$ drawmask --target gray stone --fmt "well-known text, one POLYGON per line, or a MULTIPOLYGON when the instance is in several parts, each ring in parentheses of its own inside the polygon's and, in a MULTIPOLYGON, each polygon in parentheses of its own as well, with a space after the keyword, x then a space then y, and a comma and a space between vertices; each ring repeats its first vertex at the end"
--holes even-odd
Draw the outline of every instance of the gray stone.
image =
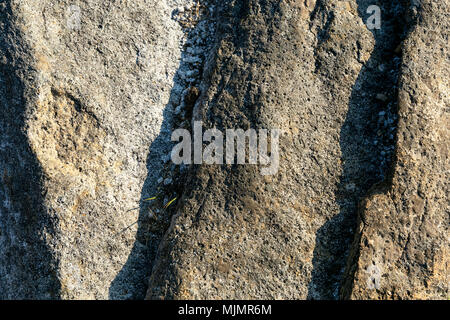
POLYGON ((449 279, 449 242, 450 186, 449 181, 450 105, 449 86, 450 62, 449 56, 450 4, 444 1, 423 0, 419 20, 403 43, 402 75, 400 79, 399 100, 399 117, 395 156, 396 160, 389 177, 385 183, 375 186, 360 205, 358 227, 347 272, 347 280, 342 291, 342 298, 364 299, 448 299, 449 279), (373 278, 373 272, 376 268, 377 278, 373 278))
POLYGON ((192 2, 187 0, 107 2, 91 1, 73 2, 7 0, 0 3, 0 71, 1 109, 0 143, 1 147, 0 166, 2 181, 0 192, 0 298, 126 299, 144 297, 153 257, 164 229, 147 232, 149 223, 142 199, 153 195, 163 167, 159 156, 170 152, 169 136, 163 133, 170 129, 171 115, 164 111, 169 101, 174 79, 182 53, 180 49, 185 33, 179 23, 172 19, 172 11, 179 6, 185 6, 192 2))
POLYGON ((444 299, 448 297, 449 155, 449 68, 448 44, 449 4, 445 1, 374 1, 382 10, 381 29, 369 30, 365 23, 372 0, 309 0, 301 1, 251 0, 169 0, 102 2, 7 0, 0 2, 0 282, 0 299, 167 299, 444 299), (170 160, 172 130, 179 128, 191 129, 195 120, 202 120, 205 128, 280 129, 280 168, 273 177, 259 174, 263 165, 174 165, 170 160))

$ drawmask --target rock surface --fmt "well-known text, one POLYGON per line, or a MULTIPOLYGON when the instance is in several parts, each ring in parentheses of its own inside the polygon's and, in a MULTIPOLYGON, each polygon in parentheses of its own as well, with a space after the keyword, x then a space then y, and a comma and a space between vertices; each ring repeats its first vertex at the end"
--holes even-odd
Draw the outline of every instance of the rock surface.
POLYGON ((391 113, 395 105, 395 86, 398 71, 395 50, 400 40, 398 12, 402 9, 400 4, 382 6, 386 14, 385 29, 372 34, 363 23, 367 17, 364 13, 371 2, 312 1, 288 3, 253 1, 230 1, 220 7, 216 54, 204 75, 204 94, 197 106, 197 117, 205 122, 205 128, 279 128, 285 132, 280 139, 280 169, 274 176, 262 177, 257 166, 200 166, 195 168, 177 214, 161 245, 150 283, 147 298, 171 298, 305 299, 333 299, 338 297, 348 251, 354 233, 357 203, 371 185, 384 179, 384 169, 388 166, 389 150, 385 150, 387 140, 379 125, 379 114, 391 113), (381 93, 385 99, 375 102, 381 93))
POLYGON ((448 294, 449 156, 449 73, 448 36, 449 6, 446 1, 308 0, 301 1, 249 0, 148 0, 97 2, 3 0, 0 9, 0 299, 233 299, 379 299, 446 298, 448 294), (194 120, 202 120, 204 128, 281 129, 279 170, 273 175, 261 175, 262 165, 210 165, 176 166, 170 162, 171 132, 178 128, 192 129, 194 120), (382 15, 380 29, 368 29, 369 6, 379 5, 382 15))
POLYGON ((0 248, 0 298, 61 298, 68 299, 143 298, 146 289, 152 257, 164 230, 138 234, 134 222, 139 219, 140 229, 149 231, 147 213, 140 201, 155 193, 163 165, 162 156, 170 154, 170 146, 165 142, 171 117, 169 101, 174 90, 174 78, 180 64, 184 33, 180 24, 172 18, 173 10, 190 5, 192 1, 177 0, 159 1, 120 1, 109 4, 96 1, 86 1, 75 4, 71 1, 8 1, 0 2, 1 16, 1 157, 2 186, 0 190, 1 237, 0 248))
POLYGON ((218 17, 228 17, 220 20, 216 58, 205 75, 206 93, 198 105, 199 118, 207 122, 206 127, 282 128, 280 170, 275 176, 263 179, 257 168, 233 166, 200 166, 195 168, 177 214, 161 245, 152 275, 147 299, 259 299, 338 298, 341 279, 351 279, 342 290, 341 298, 446 298, 448 283, 448 158, 447 149, 448 111, 446 74, 448 61, 446 35, 447 6, 424 3, 422 19, 434 21, 436 33, 428 39, 425 33, 408 35, 406 26, 415 24, 408 14, 419 8, 406 2, 382 5, 385 19, 383 29, 370 34, 360 22, 370 1, 347 2, 321 1, 289 4, 267 1, 235 1, 223 6, 218 17), (385 180, 393 149, 398 113, 400 117, 395 167, 401 168, 390 196, 380 196, 393 207, 397 203, 397 211, 379 201, 365 199, 367 210, 358 226, 357 234, 362 233, 362 242, 353 246, 350 267, 344 272, 348 245, 354 231, 357 204, 372 185, 385 180), (430 64, 421 64, 407 46, 403 59, 401 89, 397 89, 401 53, 398 49, 403 36, 416 52, 431 41, 440 41, 437 50, 428 44, 429 60, 439 62, 439 82, 428 75, 429 84, 415 104, 405 105, 408 93, 418 89, 412 65, 425 73, 430 64), (424 168, 416 169, 398 163, 401 152, 408 155, 414 140, 418 155, 425 153, 424 168), (430 115, 419 119, 426 98, 430 115), (441 18, 426 17, 439 10, 441 18), (418 183, 430 182, 419 191, 418 183), (416 214, 410 211, 416 202, 416 214), (425 213, 426 200, 430 211, 425 213), (426 142, 425 150, 419 145, 426 142))
POLYGON ((374 187, 370 195, 362 203, 360 210, 360 219, 349 267, 348 281, 342 293, 344 298, 361 299, 446 299, 448 295, 450 254, 449 250, 450 178, 449 174, 450 114, 449 78, 450 70, 449 44, 450 16, 450 4, 445 1, 422 1, 422 8, 416 25, 403 43, 402 74, 400 80, 398 112, 399 117, 395 158, 390 179, 384 184, 374 187))

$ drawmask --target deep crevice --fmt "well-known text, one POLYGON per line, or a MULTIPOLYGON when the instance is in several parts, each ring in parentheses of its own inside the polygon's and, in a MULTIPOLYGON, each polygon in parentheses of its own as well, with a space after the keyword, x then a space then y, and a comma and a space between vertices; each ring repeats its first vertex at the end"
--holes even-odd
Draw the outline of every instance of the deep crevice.
POLYGON ((15 18, 10 0, 0 4, 0 143, 0 168, 1 172, 0 199, 0 299, 59 299, 61 288, 57 273, 58 259, 50 253, 47 235, 55 234, 54 223, 45 208, 44 203, 45 189, 42 182, 43 173, 36 156, 31 150, 26 131, 27 107, 31 105, 37 95, 32 85, 36 73, 29 62, 34 60, 31 54, 31 50, 22 36, 22 32, 15 27, 15 18))
POLYGON ((405 23, 403 18, 407 6, 406 1, 381 1, 357 0, 359 16, 365 23, 370 15, 366 11, 370 5, 377 5, 381 8, 382 18, 381 29, 371 29, 375 42, 369 61, 364 64, 352 89, 347 114, 340 133, 340 145, 342 156, 343 169, 336 195, 341 212, 325 223, 317 232, 313 263, 313 270, 308 299, 339 299, 339 294, 344 279, 348 279, 349 271, 345 270, 352 242, 354 240, 358 217, 357 213, 359 201, 368 193, 371 187, 389 179, 388 174, 392 166, 396 140, 398 79, 401 65, 401 43, 405 35, 405 23))
MULTIPOLYGON (((365 203, 373 194, 386 194, 392 185, 392 180, 397 159, 396 154, 398 111, 398 90, 401 71, 402 43, 415 25, 418 18, 417 7, 410 5, 408 1, 404 0, 400 0, 389 4, 388 11, 388 16, 392 21, 395 38, 390 43, 388 55, 384 56, 387 59, 391 58, 392 63, 388 66, 394 67, 389 72, 388 76, 391 76, 392 82, 378 82, 379 78, 375 79, 374 88, 381 88, 385 90, 389 90, 388 100, 385 108, 380 110, 376 128, 377 135, 382 137, 380 146, 388 148, 387 152, 382 148, 378 149, 384 158, 380 165, 377 178, 372 184, 368 185, 361 198, 358 199, 356 210, 356 231, 348 255, 345 271, 341 280, 340 287, 340 299, 349 299, 351 295, 354 276, 357 268, 357 263, 359 256, 359 249, 361 237, 360 229, 364 226, 363 211, 365 207, 365 203), (395 119, 391 123, 386 123, 387 119, 395 119), (382 154, 383 150, 386 154, 382 154)), ((381 42, 386 38, 380 38, 377 42, 379 43, 382 51, 383 45, 381 42)), ((382 53, 374 57, 380 56, 383 57, 382 53)))
POLYGON ((168 103, 165 107, 163 113, 163 121, 159 135, 151 144, 147 160, 148 175, 141 192, 137 233, 135 242, 127 261, 109 287, 109 299, 143 299, 146 293, 150 276, 159 245, 170 224, 171 218, 176 210, 178 201, 184 190, 189 169, 186 165, 177 166, 170 161, 170 154, 173 143, 171 139, 171 133, 175 130, 181 128, 190 130, 193 108, 200 93, 200 85, 202 81, 203 69, 212 48, 215 26, 213 12, 213 7, 210 0, 197 0, 192 2, 191 7, 181 12, 176 9, 172 12, 172 19, 179 22, 185 34, 182 40, 182 52, 179 66, 173 80, 173 85, 168 103), (166 210, 165 206, 170 200, 177 198, 166 210), (158 196, 154 201, 144 201, 152 196, 158 196), (146 271, 136 274, 137 269, 146 271), (161 149, 166 153, 161 155, 161 149), (152 184, 157 180, 157 185, 152 184), (159 179, 154 178, 160 175, 159 179))

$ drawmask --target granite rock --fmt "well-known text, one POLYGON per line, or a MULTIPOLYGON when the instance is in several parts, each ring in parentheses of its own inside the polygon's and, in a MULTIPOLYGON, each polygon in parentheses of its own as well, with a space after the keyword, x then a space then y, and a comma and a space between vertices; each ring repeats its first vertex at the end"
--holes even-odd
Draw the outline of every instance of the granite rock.
POLYGON ((314 0, 215 0, 58 1, 2 0, 0 10, 0 299, 247 299, 447 299, 449 282, 449 108, 448 1, 314 0), (205 129, 279 129, 279 169, 272 175, 260 174, 265 165, 176 165, 171 162, 171 133, 178 128, 192 130, 196 121, 202 121, 205 129))
POLYGON ((342 298, 361 299, 448 299, 449 279, 449 217, 450 211, 449 200, 450 188, 449 163, 450 122, 449 77, 450 71, 449 46, 449 27, 450 7, 449 2, 421 1, 421 7, 417 17, 417 21, 402 44, 402 60, 398 99, 398 114, 399 118, 394 162, 389 177, 385 183, 374 186, 369 195, 363 200, 359 209, 359 218, 358 227, 349 262, 347 280, 342 291, 342 298))

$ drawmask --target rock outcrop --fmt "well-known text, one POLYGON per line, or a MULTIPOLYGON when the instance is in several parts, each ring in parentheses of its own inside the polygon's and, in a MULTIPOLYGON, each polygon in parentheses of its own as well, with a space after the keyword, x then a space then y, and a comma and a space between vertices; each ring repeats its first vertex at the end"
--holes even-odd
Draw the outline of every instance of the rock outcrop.
POLYGON ((147 0, 101 2, 4 0, 0 4, 0 299, 281 299, 446 299, 449 285, 449 106, 448 1, 308 0, 295 1, 257 0, 147 0), (170 161, 171 133, 178 128, 193 130, 195 121, 202 121, 203 129, 281 129, 280 136, 269 139, 272 147, 278 139, 279 155, 274 174, 260 174, 267 165, 206 164, 176 165, 170 161))
POLYGON ((415 3, 395 2, 383 5, 383 27, 371 34, 362 23, 370 1, 345 2, 329 1, 282 3, 275 1, 232 1, 222 7, 216 58, 205 75, 205 93, 198 105, 198 117, 207 123, 206 127, 283 128, 285 133, 280 139, 280 170, 272 177, 261 177, 258 167, 232 166, 197 166, 173 222, 161 245, 150 282, 147 298, 184 299, 270 299, 337 298, 344 278, 341 298, 446 298, 448 282, 448 85, 447 25, 448 5, 426 2, 419 8, 415 3), (374 184, 385 185, 390 190, 363 200, 349 267, 344 271, 350 240, 353 236, 358 203, 374 184), (419 9, 418 28, 413 26, 419 9), (404 56, 400 49, 404 38, 404 56), (397 86, 399 72, 401 76, 399 90, 397 86))
POLYGON ((449 2, 422 1, 422 6, 415 26, 402 45, 403 54, 398 99, 398 113, 399 117, 395 157, 390 178, 383 184, 374 187, 369 196, 362 202, 358 229, 349 266, 348 282, 343 291, 343 298, 362 299, 447 299, 449 284, 450 245, 449 241, 450 187, 449 183, 450 105, 449 86, 450 62, 448 50, 450 6, 449 2))
POLYGON ((0 250, 0 298, 54 298, 75 299, 142 298, 145 294, 152 258, 164 230, 150 229, 148 213, 141 200, 155 193, 162 174, 164 159, 170 152, 169 128, 174 108, 169 102, 175 94, 174 79, 179 68, 182 50, 183 28, 171 15, 177 8, 191 5, 193 1, 122 1, 113 3, 86 1, 75 4, 71 1, 8 1, 0 2, 1 52, 0 96, 1 100, 1 162, 2 186, 0 190, 1 237, 0 250), (136 220, 142 232, 137 233, 136 220))

